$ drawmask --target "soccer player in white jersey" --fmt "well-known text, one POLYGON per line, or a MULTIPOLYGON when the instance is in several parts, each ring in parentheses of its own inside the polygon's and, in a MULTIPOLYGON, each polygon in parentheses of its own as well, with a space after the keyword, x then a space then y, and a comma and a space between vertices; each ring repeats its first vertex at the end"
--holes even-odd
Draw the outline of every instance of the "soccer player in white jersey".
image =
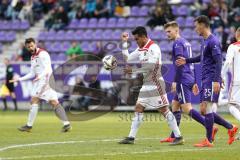
POLYGON ((127 49, 128 33, 122 33, 123 48, 122 52, 126 57, 128 62, 133 61, 137 61, 141 63, 141 68, 135 68, 128 66, 124 69, 124 74, 138 73, 143 74, 144 79, 143 80, 143 84, 140 90, 139 96, 135 108, 135 117, 133 118, 130 132, 128 136, 119 142, 121 144, 133 144, 137 133, 138 129, 143 121, 143 112, 146 107, 152 107, 157 109, 166 119, 169 126, 173 132, 176 138, 171 144, 172 145, 183 144, 183 140, 175 118, 172 112, 168 108, 169 104, 165 90, 165 85, 164 80, 161 74, 161 64, 162 66, 161 57, 161 52, 159 46, 150 39, 148 38, 146 29, 142 26, 138 26, 132 31, 132 35, 133 35, 138 47, 135 51, 129 54, 127 49))
POLYGON ((236 31, 235 36, 237 40, 238 41, 234 43, 229 46, 227 52, 226 59, 222 72, 222 77, 224 81, 228 77, 224 76, 229 70, 232 76, 230 86, 229 97, 228 101, 229 109, 230 113, 239 121, 240 121, 240 110, 239 112, 240 106, 240 74, 238 73, 240 66, 240 26, 236 31))
POLYGON ((33 78, 34 76, 33 83, 32 92, 31 103, 31 107, 28 118, 27 124, 19 128, 18 127, 19 131, 24 131, 28 132, 31 131, 32 127, 37 115, 39 106, 40 99, 42 99, 48 101, 50 105, 54 108, 56 116, 63 122, 63 127, 61 131, 64 132, 68 132, 71 128, 70 122, 68 120, 66 113, 64 109, 60 104, 58 100, 57 93, 51 88, 50 87, 49 83, 49 79, 52 73, 51 61, 48 52, 42 49, 38 48, 34 39, 33 38, 29 38, 25 40, 25 46, 31 53, 32 54, 31 59, 31 69, 29 73, 22 77, 10 80, 10 82, 14 82, 27 80, 33 78))

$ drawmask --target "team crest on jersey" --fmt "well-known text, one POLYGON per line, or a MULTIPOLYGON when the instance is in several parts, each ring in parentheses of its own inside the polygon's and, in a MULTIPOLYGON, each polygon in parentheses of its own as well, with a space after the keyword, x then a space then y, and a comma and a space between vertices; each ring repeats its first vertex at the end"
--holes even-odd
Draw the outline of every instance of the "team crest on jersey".
POLYGON ((147 53, 147 52, 145 50, 144 55, 145 57, 147 53))

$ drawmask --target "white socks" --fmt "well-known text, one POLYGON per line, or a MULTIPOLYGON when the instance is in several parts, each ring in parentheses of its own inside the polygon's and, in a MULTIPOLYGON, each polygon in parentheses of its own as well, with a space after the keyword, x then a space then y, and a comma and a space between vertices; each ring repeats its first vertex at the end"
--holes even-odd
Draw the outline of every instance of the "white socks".
POLYGON ((175 117, 171 111, 167 111, 167 114, 166 112, 165 117, 169 126, 173 132, 175 136, 176 137, 180 137, 181 135, 179 128, 177 125, 177 123, 175 117))
POLYGON ((33 124, 36 118, 38 111, 38 107, 39 109, 38 104, 32 104, 31 106, 31 110, 30 108, 28 119, 27 126, 33 126, 33 124))
POLYGON ((217 103, 213 103, 212 106, 212 112, 217 113, 217 107, 218 107, 217 103))
POLYGON ((135 138, 139 127, 140 127, 140 125, 143 121, 143 113, 141 113, 135 112, 135 116, 132 121, 131 129, 128 137, 132 137, 135 138))
POLYGON ((229 110, 232 115, 239 121, 240 121, 240 113, 239 109, 237 109, 235 105, 229 104, 229 110))

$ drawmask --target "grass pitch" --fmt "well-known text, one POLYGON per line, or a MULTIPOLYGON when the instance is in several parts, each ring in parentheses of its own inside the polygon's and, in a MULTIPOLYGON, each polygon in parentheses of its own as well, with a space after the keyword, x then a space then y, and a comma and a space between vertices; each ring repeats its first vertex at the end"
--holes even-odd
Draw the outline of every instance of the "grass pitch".
MULTIPOLYGON (((68 133, 60 133, 62 125, 52 112, 39 112, 35 125, 31 133, 21 133, 16 128, 26 123, 28 112, 0 112, 0 160, 36 159, 59 160, 145 160, 195 160, 240 160, 240 141, 235 141, 230 147, 227 143, 228 137, 226 128, 220 127, 219 128, 214 148, 194 148, 193 144, 200 141, 204 138, 205 132, 204 128, 193 120, 189 120, 185 115, 180 127, 185 140, 185 144, 180 146, 170 146, 167 144, 160 144, 159 140, 168 136, 169 132, 167 124, 162 118, 158 118, 158 113, 146 113, 144 122, 139 130, 136 144, 132 145, 122 145, 116 144, 119 140, 128 135, 131 122, 130 120, 132 113, 125 113, 121 112, 115 113, 110 113, 95 119, 83 122, 72 121, 73 130, 68 133)), ((229 115, 224 115, 225 118, 231 122, 238 124, 236 120, 229 115)))

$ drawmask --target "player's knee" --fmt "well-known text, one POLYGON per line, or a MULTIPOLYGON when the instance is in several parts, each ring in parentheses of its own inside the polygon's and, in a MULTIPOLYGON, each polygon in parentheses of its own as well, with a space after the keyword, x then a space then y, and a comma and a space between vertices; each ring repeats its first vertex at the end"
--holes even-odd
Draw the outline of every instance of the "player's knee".
POLYGON ((55 100, 51 100, 50 102, 49 100, 49 104, 54 108, 56 108, 59 104, 59 102, 55 100))
POLYGON ((172 112, 179 111, 180 111, 180 103, 174 100, 172 102, 172 112))
POLYGON ((32 98, 30 103, 33 104, 38 104, 39 103, 39 99, 37 98, 32 98))
POLYGON ((159 108, 159 112, 164 116, 169 112, 169 110, 168 106, 164 106, 164 107, 159 108))
POLYGON ((189 103, 185 103, 187 104, 183 104, 182 107, 183 112, 188 114, 192 108, 191 104, 189 103))
POLYGON ((142 105, 138 104, 137 104, 135 108, 135 112, 142 113, 144 112, 144 107, 142 105))

